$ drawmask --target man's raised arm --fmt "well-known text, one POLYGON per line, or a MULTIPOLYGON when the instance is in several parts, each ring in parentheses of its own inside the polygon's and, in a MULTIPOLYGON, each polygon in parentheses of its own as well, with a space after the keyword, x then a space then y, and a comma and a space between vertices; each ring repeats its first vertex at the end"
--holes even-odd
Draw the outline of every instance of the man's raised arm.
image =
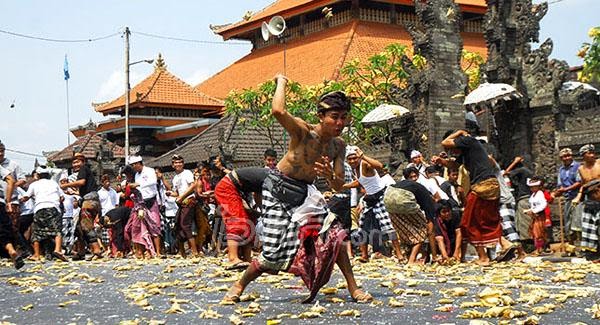
POLYGON ((275 79, 276 84, 276 88, 272 104, 272 114, 283 127, 289 132, 292 137, 298 137, 301 135, 303 127, 300 123, 300 121, 293 116, 286 110, 285 99, 285 95, 286 87, 288 80, 284 75, 278 74, 275 79))

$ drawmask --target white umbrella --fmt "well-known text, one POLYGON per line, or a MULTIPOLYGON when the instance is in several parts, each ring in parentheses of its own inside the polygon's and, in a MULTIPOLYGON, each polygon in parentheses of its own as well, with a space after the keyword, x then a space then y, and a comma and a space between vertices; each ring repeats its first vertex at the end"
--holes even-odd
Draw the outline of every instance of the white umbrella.
POLYGON ((382 104, 368 113, 361 121, 365 126, 373 125, 382 123, 394 120, 403 116, 410 113, 408 109, 402 106, 398 105, 382 104))
POLYGON ((463 104, 464 105, 472 105, 495 101, 500 99, 509 100, 516 98, 520 98, 521 94, 513 87, 510 85, 502 83, 483 83, 478 87, 467 95, 463 104))
POLYGON ((581 87, 583 87, 583 89, 596 92, 596 94, 600 94, 600 91, 594 87, 589 84, 575 81, 567 81, 562 84, 561 90, 566 91, 573 91, 581 87))

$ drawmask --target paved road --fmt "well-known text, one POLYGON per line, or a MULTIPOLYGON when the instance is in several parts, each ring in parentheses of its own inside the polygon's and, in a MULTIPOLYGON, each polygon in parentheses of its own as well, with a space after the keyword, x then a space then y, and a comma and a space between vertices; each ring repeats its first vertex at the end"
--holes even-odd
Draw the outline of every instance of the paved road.
MULTIPOLYGON (((363 288, 375 296, 377 301, 371 305, 351 302, 345 289, 340 272, 336 270, 326 290, 331 294, 320 294, 317 298, 320 307, 315 319, 292 318, 308 311, 314 306, 299 303, 307 293, 300 280, 288 274, 264 277, 249 287, 246 293, 256 293, 261 296, 253 303, 249 301, 233 306, 220 306, 219 302, 228 286, 241 273, 224 271, 215 257, 191 260, 172 259, 143 261, 124 260, 60 263, 28 263, 22 271, 15 272, 5 260, 0 267, 0 298, 2 321, 19 324, 57 324, 76 323, 113 324, 121 322, 138 320, 141 325, 153 320, 169 323, 230 323, 229 317, 236 314, 247 323, 263 323, 281 316, 282 323, 325 323, 329 324, 352 323, 396 324, 400 323, 431 324, 449 323, 466 324, 470 319, 457 318, 469 310, 484 312, 494 304, 511 303, 506 296, 515 302, 509 309, 524 312, 525 316, 511 320, 512 324, 532 316, 546 305, 553 312, 538 315, 541 324, 599 323, 585 309, 600 301, 600 264, 547 263, 534 266, 523 264, 500 264, 486 269, 470 265, 427 267, 398 266, 388 259, 355 266, 356 275, 363 288), (481 292, 488 307, 461 308, 461 304, 470 301, 481 302, 481 292), (217 319, 199 319, 200 314, 207 310, 218 313, 217 319), (350 314, 356 309, 361 317, 338 315, 343 312, 350 314), (390 307, 390 299, 397 301, 402 307, 390 307), (166 313, 168 309, 178 306, 179 313, 166 313), (434 310, 445 305, 448 312, 434 310), (243 312, 250 313, 248 318, 240 317, 243 312), (441 304, 439 299, 446 299, 448 304, 441 304)), ((501 318, 482 319, 497 324, 501 318)))

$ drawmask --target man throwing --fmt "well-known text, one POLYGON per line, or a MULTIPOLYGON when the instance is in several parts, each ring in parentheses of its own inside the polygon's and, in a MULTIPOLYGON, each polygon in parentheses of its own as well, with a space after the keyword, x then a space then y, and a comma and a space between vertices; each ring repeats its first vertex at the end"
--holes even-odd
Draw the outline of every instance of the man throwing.
MULTIPOLYGON (((345 143, 339 136, 346 124, 350 108, 350 101, 343 92, 335 92, 324 95, 318 105, 318 115, 320 122, 314 126, 293 116, 285 109, 285 91, 287 79, 280 74, 276 78, 277 85, 272 106, 272 114, 290 135, 290 144, 287 152, 277 166, 280 173, 274 171, 268 175, 263 185, 263 207, 264 237, 263 250, 259 257, 254 259, 239 281, 235 282, 223 300, 223 303, 237 302, 247 285, 265 272, 275 273, 288 270, 294 261, 301 244, 300 238, 319 231, 323 215, 315 212, 305 219, 298 217, 296 213, 302 208, 307 197, 314 198, 317 191, 312 184, 317 176, 324 177, 332 188, 338 190, 342 189, 344 182, 344 169, 345 143)), ((346 279, 351 296, 356 301, 370 301, 372 297, 357 287, 346 250, 340 249, 336 261, 346 279)), ((322 195, 318 203, 326 204, 322 195)))

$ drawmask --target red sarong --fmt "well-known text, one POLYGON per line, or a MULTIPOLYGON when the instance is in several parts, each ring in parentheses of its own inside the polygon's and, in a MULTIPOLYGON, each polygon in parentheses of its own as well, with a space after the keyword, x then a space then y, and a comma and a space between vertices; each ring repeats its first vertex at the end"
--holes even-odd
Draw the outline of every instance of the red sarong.
POLYGON ((248 214, 244 205, 243 200, 238 190, 229 177, 225 177, 216 185, 214 193, 217 201, 222 210, 222 216, 225 223, 225 227, 228 240, 234 240, 243 244, 254 243, 254 228, 256 224, 256 219, 252 217, 248 214))
POLYGON ((471 191, 467 196, 461 223, 461 230, 464 240, 475 246, 482 246, 497 243, 502 235, 501 220, 499 213, 499 200, 484 200, 471 191))
POLYGON ((328 283, 330 278, 340 250, 345 248, 343 246, 344 241, 347 237, 347 231, 338 223, 334 223, 327 232, 325 239, 310 231, 306 231, 311 227, 304 226, 300 228, 300 233, 303 233, 302 240, 300 247, 291 266, 287 271, 297 276, 300 276, 307 287, 310 291, 310 295, 302 302, 305 303, 311 302, 316 296, 321 288, 328 283))

